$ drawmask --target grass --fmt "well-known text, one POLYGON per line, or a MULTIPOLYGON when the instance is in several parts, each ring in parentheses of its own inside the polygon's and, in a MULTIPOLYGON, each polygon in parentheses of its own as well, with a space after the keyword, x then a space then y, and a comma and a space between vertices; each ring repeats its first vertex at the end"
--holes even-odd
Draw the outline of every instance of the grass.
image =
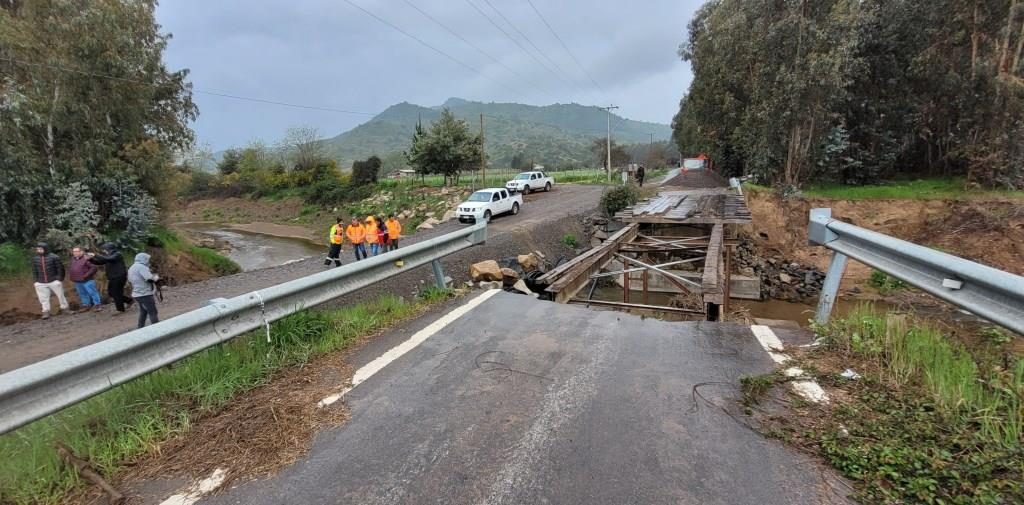
POLYGON ((562 243, 567 247, 571 249, 575 249, 578 245, 578 239, 575 234, 565 234, 562 239, 562 243))
POLYGON ((30 251, 25 247, 9 242, 0 243, 0 280, 28 276, 31 272, 29 255, 30 251))
POLYGON ((172 230, 164 227, 154 227, 150 232, 149 245, 162 248, 167 255, 184 254, 188 255, 205 268, 221 276, 234 274, 241 272, 241 268, 237 263, 214 250, 193 245, 187 242, 172 230))
POLYGON ((888 295, 906 287, 906 284, 902 281, 883 272, 878 270, 873 270, 868 282, 872 286, 876 288, 881 295, 888 295))
POLYGON ((854 186, 835 184, 820 184, 812 185, 803 190, 803 195, 809 197, 843 200, 903 199, 927 200, 932 199, 965 199, 975 197, 1024 197, 1024 191, 992 190, 967 190, 963 179, 955 178, 938 178, 907 181, 897 181, 875 185, 854 186))
POLYGON ((1001 343, 968 348, 935 329, 902 315, 874 313, 869 307, 859 307, 843 319, 816 329, 826 345, 822 353, 843 355, 844 366, 855 366, 863 377, 855 382, 830 377, 822 380, 845 390, 844 399, 811 434, 828 460, 857 484, 856 498, 867 503, 1024 503, 1024 361, 1007 354, 1001 343))
POLYGON ((272 323, 272 340, 268 343, 261 331, 248 334, 120 386, 70 408, 0 437, 0 503, 59 503, 65 494, 81 483, 76 474, 61 464, 53 449, 54 441, 63 441, 104 475, 112 475, 131 459, 146 452, 173 435, 186 432, 197 418, 216 411, 236 396, 269 381, 278 370, 307 363, 313 356, 345 348, 361 337, 416 315, 425 307, 451 296, 450 290, 439 290, 410 303, 389 295, 372 302, 326 311, 305 311, 272 323))

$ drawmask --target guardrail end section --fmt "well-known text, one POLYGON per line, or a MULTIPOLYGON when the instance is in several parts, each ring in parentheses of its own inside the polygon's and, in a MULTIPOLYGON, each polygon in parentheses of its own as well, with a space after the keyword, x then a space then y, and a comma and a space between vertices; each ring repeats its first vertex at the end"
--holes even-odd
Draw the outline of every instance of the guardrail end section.
POLYGON ((473 232, 472 239, 473 244, 477 245, 486 243, 487 235, 487 222, 478 224, 473 232))
POLYGON ((837 234, 828 228, 828 224, 832 219, 832 212, 830 208, 815 208, 810 210, 810 215, 808 231, 808 242, 812 245, 825 245, 837 239, 837 234))

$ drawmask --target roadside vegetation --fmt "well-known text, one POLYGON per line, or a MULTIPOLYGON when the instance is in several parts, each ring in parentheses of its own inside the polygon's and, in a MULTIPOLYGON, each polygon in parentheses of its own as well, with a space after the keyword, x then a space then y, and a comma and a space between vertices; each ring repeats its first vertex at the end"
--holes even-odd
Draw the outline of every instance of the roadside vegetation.
POLYGON ((600 200, 600 208, 609 217, 622 210, 636 203, 640 200, 641 195, 638 187, 630 184, 616 186, 610 187, 604 191, 600 200))
POLYGON ((0 280, 25 276, 30 273, 29 260, 29 251, 26 247, 16 244, 8 242, 0 243, 0 280))
MULTIPOLYGON (((908 315, 875 313, 870 307, 860 307, 842 319, 816 329, 824 345, 796 357, 800 367, 813 373, 832 394, 833 404, 819 407, 796 403, 797 415, 771 419, 766 431, 819 454, 856 484, 854 497, 864 503, 920 503, 993 504, 1024 503, 1024 361, 1010 347, 1011 342, 1001 330, 987 330, 992 336, 967 344, 908 315), (850 380, 839 375, 847 368, 856 371, 860 377, 850 380)), ((764 394, 764 387, 749 387, 751 396, 764 394)))
POLYGON ((186 254, 207 270, 220 276, 238 273, 242 270, 238 264, 214 250, 190 244, 173 231, 161 226, 153 228, 147 241, 147 245, 162 248, 166 255, 186 254))
POLYGON ((427 308, 452 296, 452 290, 428 288, 417 299, 409 301, 390 296, 353 306, 324 310, 309 310, 285 318, 272 324, 270 342, 260 330, 240 337, 130 382, 70 408, 0 437, 0 503, 32 504, 60 502, 69 491, 82 483, 74 471, 59 461, 53 443, 62 442, 87 461, 103 476, 112 476, 133 459, 158 447, 161 442, 189 430, 198 420, 216 413, 238 395, 271 381, 277 373, 287 368, 300 366, 323 354, 347 348, 360 339, 415 316, 427 308))

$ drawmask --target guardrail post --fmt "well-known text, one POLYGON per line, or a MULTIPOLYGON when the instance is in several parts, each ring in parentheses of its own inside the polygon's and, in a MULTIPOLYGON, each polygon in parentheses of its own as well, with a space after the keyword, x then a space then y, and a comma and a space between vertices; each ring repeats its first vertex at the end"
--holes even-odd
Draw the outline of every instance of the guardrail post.
POLYGON ((841 280, 847 263, 847 255, 834 251, 826 277, 821 290, 815 319, 818 324, 827 324, 831 311, 837 298, 841 280))
POLYGON ((431 262, 432 266, 434 275, 436 280, 436 284, 439 289, 446 289, 447 287, 445 280, 445 276, 441 262, 437 259, 435 259, 431 262))

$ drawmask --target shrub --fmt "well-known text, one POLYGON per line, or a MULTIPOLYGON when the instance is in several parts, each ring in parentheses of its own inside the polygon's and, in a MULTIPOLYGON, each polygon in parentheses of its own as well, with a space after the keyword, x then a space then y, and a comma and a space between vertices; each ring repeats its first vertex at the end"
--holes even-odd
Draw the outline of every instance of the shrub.
POLYGON ((869 284, 877 289, 880 294, 887 295, 905 287, 905 283, 899 279, 890 276, 884 272, 874 269, 869 280, 869 284))
POLYGON ((578 246, 578 241, 576 235, 571 234, 564 235, 562 240, 563 244, 569 248, 574 249, 578 246))
POLYGON ((28 272, 29 268, 29 252, 26 248, 13 243, 6 242, 0 244, 0 279, 15 277, 28 272))
POLYGON ((616 213, 638 202, 640 197, 638 188, 630 183, 626 185, 617 186, 606 189, 600 200, 600 206, 606 215, 610 217, 616 213))

